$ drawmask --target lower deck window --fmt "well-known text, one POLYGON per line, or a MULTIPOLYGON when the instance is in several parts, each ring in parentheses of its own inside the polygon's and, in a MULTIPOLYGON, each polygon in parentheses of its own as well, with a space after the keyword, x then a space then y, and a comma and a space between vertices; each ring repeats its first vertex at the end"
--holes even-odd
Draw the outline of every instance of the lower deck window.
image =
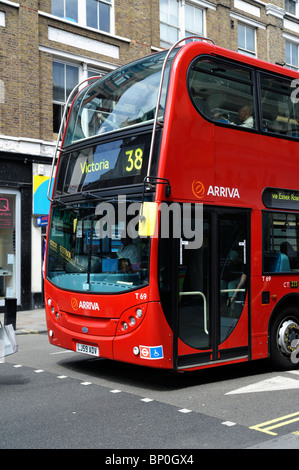
POLYGON ((263 215, 263 272, 268 273, 288 272, 299 271, 299 259, 298 255, 299 243, 299 214, 292 213, 272 212, 265 212, 263 215))

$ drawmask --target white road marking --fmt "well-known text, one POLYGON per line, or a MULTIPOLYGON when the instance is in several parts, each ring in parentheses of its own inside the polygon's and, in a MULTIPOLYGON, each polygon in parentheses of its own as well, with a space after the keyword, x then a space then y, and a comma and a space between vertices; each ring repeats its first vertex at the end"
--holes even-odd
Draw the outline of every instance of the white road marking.
POLYGON ((177 410, 182 413, 188 413, 192 412, 192 410, 184 408, 182 409, 177 410))
POLYGON ((294 379, 287 377, 277 376, 272 378, 261 381, 235 390, 227 393, 224 395, 229 395, 247 393, 265 392, 274 391, 293 389, 299 389, 299 380, 294 379))

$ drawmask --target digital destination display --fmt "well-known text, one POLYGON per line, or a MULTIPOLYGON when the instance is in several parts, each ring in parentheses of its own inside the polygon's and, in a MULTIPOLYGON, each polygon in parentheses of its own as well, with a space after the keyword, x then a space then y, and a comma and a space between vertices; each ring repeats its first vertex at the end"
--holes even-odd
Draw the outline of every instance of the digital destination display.
MULTIPOLYGON (((81 148, 61 155, 58 169, 57 180, 55 191, 55 196, 63 194, 74 194, 82 191, 141 183, 146 175, 151 141, 151 133, 147 133, 131 137, 104 142, 97 145, 81 148)), ((160 139, 156 139, 155 145, 158 145, 160 139)))
POLYGON ((286 209, 295 210, 299 210, 299 190, 294 190, 275 188, 265 188, 262 195, 262 199, 263 203, 267 208, 286 209))

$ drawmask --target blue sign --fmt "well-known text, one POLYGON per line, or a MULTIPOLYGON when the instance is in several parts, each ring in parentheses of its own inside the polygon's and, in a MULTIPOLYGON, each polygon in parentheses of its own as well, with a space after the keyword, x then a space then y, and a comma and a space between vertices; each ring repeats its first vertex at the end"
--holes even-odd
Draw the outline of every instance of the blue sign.
POLYGON ((158 346, 144 346, 140 345, 140 358, 144 359, 153 360, 157 359, 161 359, 164 357, 163 354, 163 347, 162 345, 158 346))
POLYGON ((48 224, 48 216, 41 216, 36 219, 36 223, 38 227, 47 226, 48 224))

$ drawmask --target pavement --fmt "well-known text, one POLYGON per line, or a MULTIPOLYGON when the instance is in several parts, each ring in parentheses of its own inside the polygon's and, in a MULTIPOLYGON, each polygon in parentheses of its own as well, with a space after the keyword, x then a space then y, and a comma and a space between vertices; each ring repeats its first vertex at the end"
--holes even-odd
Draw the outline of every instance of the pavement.
MULTIPOLYGON (((43 333, 47 332, 45 309, 37 309, 25 311, 16 311, 16 324, 15 333, 16 335, 20 334, 24 334, 43 333)), ((4 325, 4 313, 0 313, 0 322, 4 325)))

